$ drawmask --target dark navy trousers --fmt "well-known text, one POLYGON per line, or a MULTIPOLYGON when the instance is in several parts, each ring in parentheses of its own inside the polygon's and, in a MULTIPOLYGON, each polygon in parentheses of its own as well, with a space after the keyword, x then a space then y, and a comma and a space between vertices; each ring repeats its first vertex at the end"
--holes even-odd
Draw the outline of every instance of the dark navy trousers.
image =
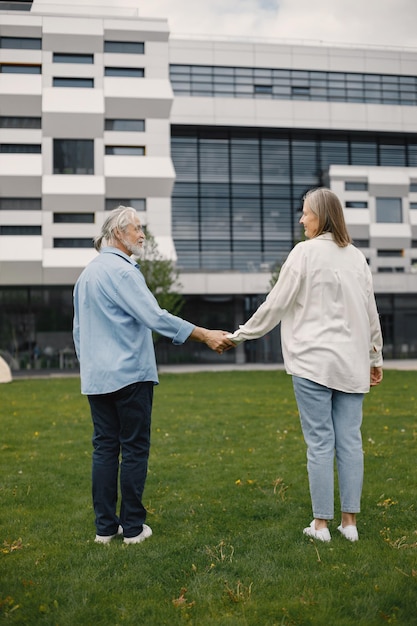
POLYGON ((142 498, 147 474, 150 443, 151 418, 154 382, 136 382, 112 393, 88 396, 94 429, 93 437, 92 478, 92 492, 97 534, 104 536, 117 534, 119 523, 123 528, 124 537, 133 537, 141 533, 146 517, 146 510, 142 502, 142 498), (119 479, 121 496, 120 511, 119 517, 117 513, 118 489, 119 479))

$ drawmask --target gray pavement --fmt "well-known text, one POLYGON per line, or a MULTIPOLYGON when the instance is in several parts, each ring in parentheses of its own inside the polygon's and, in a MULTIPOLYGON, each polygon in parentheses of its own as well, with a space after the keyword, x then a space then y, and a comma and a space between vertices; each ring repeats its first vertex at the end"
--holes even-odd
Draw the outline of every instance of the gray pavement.
MULTIPOLYGON (((284 370, 284 363, 264 364, 256 364, 252 363, 239 365, 234 363, 228 364, 220 364, 206 364, 162 365, 157 369, 161 373, 185 373, 209 371, 235 371, 284 370)), ((417 370, 417 359, 413 360, 407 360, 385 360, 383 370, 417 370)))
MULTIPOLYGON (((165 365, 160 365, 158 368, 159 373, 170 373, 174 374, 204 372, 212 371, 216 372, 229 371, 259 371, 284 370, 284 363, 270 363, 266 364, 258 363, 241 364, 229 363, 225 364, 221 363, 199 364, 165 365)), ((13 379, 42 378, 79 377, 79 370, 67 369, 60 370, 21 370, 12 372, 13 379)), ((401 370, 406 371, 417 370, 417 359, 403 359, 399 360, 386 360, 384 364, 384 370, 401 370)))

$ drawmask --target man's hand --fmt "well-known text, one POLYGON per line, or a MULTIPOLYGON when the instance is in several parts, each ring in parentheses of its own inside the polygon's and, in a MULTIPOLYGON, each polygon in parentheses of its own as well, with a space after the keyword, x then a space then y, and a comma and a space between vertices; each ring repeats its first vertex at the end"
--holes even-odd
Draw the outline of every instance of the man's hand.
POLYGON ((221 354, 225 351, 235 347, 235 345, 231 340, 227 338, 228 332, 220 330, 207 330, 208 336, 205 342, 208 347, 217 352, 221 354))
POLYGON ((375 366, 370 368, 370 385, 371 387, 376 386, 381 383, 381 382, 383 378, 383 372, 382 367, 375 367, 375 366))
POLYGON ((230 332, 219 330, 211 330, 200 327, 195 327, 189 338, 194 341, 203 342, 211 349, 220 354, 229 349, 235 347, 235 345, 227 336, 230 332))

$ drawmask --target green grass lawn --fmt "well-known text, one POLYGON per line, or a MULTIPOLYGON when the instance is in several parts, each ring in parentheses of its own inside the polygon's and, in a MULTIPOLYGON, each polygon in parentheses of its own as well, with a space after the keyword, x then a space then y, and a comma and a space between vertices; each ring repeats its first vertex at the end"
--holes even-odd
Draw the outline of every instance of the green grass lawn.
POLYGON ((119 538, 109 545, 96 545, 90 494, 91 426, 87 400, 80 395, 78 379, 17 380, 0 388, 1 443, 0 472, 0 619, 8 624, 174 626, 179 624, 233 626, 312 625, 335 626, 395 624, 417 625, 417 372, 386 371, 384 382, 366 397, 364 422, 365 480, 359 524, 360 542, 351 544, 335 530, 340 521, 338 509, 330 528, 334 539, 328 545, 303 537, 302 530, 311 520, 305 453, 290 377, 281 371, 163 374, 155 393, 150 469, 144 497, 154 535, 142 545, 124 546, 119 538))

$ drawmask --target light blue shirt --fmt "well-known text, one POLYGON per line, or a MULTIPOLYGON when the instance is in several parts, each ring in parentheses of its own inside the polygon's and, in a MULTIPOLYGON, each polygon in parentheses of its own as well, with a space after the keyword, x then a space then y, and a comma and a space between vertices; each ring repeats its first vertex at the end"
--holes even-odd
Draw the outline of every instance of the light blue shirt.
POLYGON ((80 363, 81 385, 81 393, 90 395, 110 393, 136 382, 149 382, 158 383, 158 378, 155 354, 152 336, 152 330, 171 338, 174 344, 179 345, 185 342, 196 326, 160 308, 155 298, 147 286, 139 267, 134 260, 116 248, 107 247, 84 269, 76 283, 74 290, 74 315, 73 336, 77 356, 80 363))

